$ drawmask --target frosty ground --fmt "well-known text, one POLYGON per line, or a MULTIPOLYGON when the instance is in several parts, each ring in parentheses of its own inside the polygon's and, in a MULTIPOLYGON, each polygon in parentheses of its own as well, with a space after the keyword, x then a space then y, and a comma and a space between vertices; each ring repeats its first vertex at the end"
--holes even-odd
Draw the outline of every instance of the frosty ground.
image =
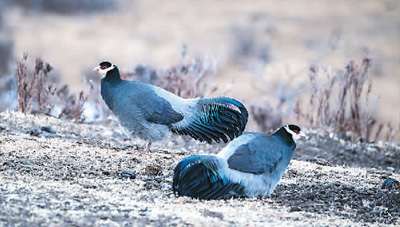
POLYGON ((279 226, 283 225, 312 226, 400 224, 400 189, 396 184, 390 189, 381 189, 382 182, 389 177, 400 180, 400 147, 395 143, 357 143, 338 138, 336 134, 308 131, 309 139, 299 142, 292 161, 273 194, 267 198, 234 198, 226 200, 206 201, 175 196, 171 190, 173 169, 180 160, 190 155, 217 153, 225 144, 206 145, 190 139, 174 136, 163 142, 155 143, 151 153, 136 153, 132 151, 145 145, 144 141, 128 140, 121 132, 114 120, 89 124, 80 124, 69 121, 64 121, 46 116, 36 116, 13 112, 2 112, 0 118, 0 225, 15 225, 32 226, 45 225, 56 226, 60 225, 95 226, 143 225, 212 226, 279 226))

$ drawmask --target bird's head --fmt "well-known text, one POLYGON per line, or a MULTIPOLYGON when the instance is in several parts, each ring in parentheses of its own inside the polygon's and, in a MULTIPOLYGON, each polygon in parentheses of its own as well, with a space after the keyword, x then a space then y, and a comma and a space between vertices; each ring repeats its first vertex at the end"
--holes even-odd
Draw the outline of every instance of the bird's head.
POLYGON ((105 61, 98 64, 100 65, 96 67, 92 70, 94 71, 98 71, 101 74, 102 78, 106 77, 106 76, 108 72, 113 70, 117 68, 117 66, 109 62, 105 61))
POLYGON ((294 141, 295 141, 303 137, 306 138, 307 138, 306 134, 303 132, 301 130, 299 126, 291 124, 288 124, 282 127, 290 134, 290 136, 291 134, 294 141))

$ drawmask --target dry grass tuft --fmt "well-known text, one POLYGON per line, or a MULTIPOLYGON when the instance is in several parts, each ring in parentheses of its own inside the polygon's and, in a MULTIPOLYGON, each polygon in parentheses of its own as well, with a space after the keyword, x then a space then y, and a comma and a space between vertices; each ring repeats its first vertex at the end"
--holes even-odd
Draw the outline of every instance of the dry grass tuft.
POLYGON ((351 132, 353 138, 360 138, 367 141, 377 140, 385 126, 388 130, 388 135, 384 138, 389 141, 393 138, 398 131, 395 131, 390 124, 379 123, 373 111, 377 106, 370 104, 374 101, 371 99, 372 81, 367 77, 371 67, 371 58, 364 58, 359 64, 351 60, 342 71, 332 72, 331 68, 326 68, 315 66, 311 66, 309 76, 311 87, 311 94, 307 111, 302 111, 300 103, 297 105, 296 112, 298 119, 304 119, 311 127, 333 128, 334 132, 342 133, 351 132), (375 131, 375 138, 371 137, 375 131))
POLYGON ((61 119, 72 119, 78 122, 82 122, 86 119, 83 114, 84 110, 84 105, 87 100, 87 96, 85 96, 83 91, 80 92, 78 96, 73 92, 72 92, 67 84, 63 86, 57 90, 55 94, 52 98, 54 99, 53 103, 59 103, 57 107, 59 112, 54 112, 51 115, 55 116, 61 119))
POLYGON ((43 60, 40 56, 36 57, 34 69, 32 73, 29 72, 27 68, 27 60, 28 56, 25 52, 19 61, 18 59, 16 71, 18 85, 17 89, 18 93, 18 111, 25 113, 39 113, 54 116, 58 118, 70 119, 74 119, 79 122, 83 121, 82 115, 83 111, 83 105, 87 99, 81 91, 78 97, 73 93, 67 85, 60 86, 54 82, 57 81, 56 75, 49 73, 54 70, 51 65, 43 60))
POLYGON ((50 71, 53 69, 49 63, 43 61, 42 57, 36 57, 35 61, 35 65, 33 74, 27 72, 27 60, 28 56, 25 52, 17 64, 16 74, 18 79, 18 111, 25 113, 26 112, 31 112, 34 99, 37 105, 37 109, 32 112, 46 113, 46 105, 51 105, 48 99, 49 91, 48 89, 45 89, 47 84, 50 71))
POLYGON ((51 67, 49 63, 43 61, 43 60, 39 55, 35 60, 35 66, 33 78, 34 85, 32 91, 30 91, 31 94, 29 106, 31 106, 34 95, 34 93, 36 93, 39 110, 37 111, 42 112, 44 112, 46 106, 50 105, 48 98, 48 96, 49 90, 46 90, 45 87, 48 83, 49 76, 49 72, 53 69, 52 66, 51 67))
POLYGON ((277 128, 287 119, 295 119, 303 125, 321 129, 325 131, 333 131, 345 137, 353 140, 358 139, 362 141, 375 141, 379 139, 383 139, 391 142, 400 131, 400 126, 397 128, 390 123, 379 122, 376 116, 377 106, 377 99, 372 98, 371 95, 373 85, 372 80, 368 78, 368 74, 371 68, 371 59, 366 57, 362 61, 358 63, 351 61, 341 70, 335 71, 330 67, 325 67, 317 65, 311 65, 309 75, 310 89, 305 91, 303 84, 293 82, 295 77, 289 75, 288 81, 284 82, 279 78, 274 84, 258 75, 252 84, 253 88, 260 91, 260 93, 274 98, 260 102, 254 103, 250 106, 253 118, 262 132, 268 132, 277 128), (300 93, 306 94, 309 90, 309 99, 305 103, 303 97, 297 98, 300 93))
MULTIPOLYGON (((186 98, 200 98, 204 97, 209 88, 209 83, 216 73, 216 63, 215 59, 211 59, 207 58, 201 59, 195 58, 190 61, 190 63, 186 63, 181 62, 174 66, 166 70, 160 70, 158 79, 156 85, 165 89, 181 97, 186 98)), ((216 90, 215 86, 210 88, 212 92, 216 90)))
POLYGON ((18 111, 25 113, 26 111, 26 105, 28 98, 28 93, 31 89, 26 88, 28 85, 25 80, 26 80, 26 69, 27 71, 26 65, 27 55, 25 52, 17 64, 16 74, 18 78, 18 111))

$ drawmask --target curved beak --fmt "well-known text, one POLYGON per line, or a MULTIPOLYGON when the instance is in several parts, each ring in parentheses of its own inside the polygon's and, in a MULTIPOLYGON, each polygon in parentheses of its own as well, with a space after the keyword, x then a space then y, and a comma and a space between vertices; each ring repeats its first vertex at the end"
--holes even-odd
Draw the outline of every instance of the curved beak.
POLYGON ((306 138, 307 140, 308 136, 302 131, 300 131, 299 134, 296 134, 301 138, 306 138))
POLYGON ((100 70, 100 66, 98 66, 94 68, 93 71, 99 71, 100 70))

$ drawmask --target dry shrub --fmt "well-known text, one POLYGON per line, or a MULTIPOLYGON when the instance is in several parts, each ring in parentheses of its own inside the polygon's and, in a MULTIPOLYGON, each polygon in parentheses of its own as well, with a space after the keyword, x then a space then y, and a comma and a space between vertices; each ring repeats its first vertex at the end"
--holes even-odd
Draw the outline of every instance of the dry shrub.
POLYGON ((26 65, 27 55, 25 52, 22 57, 17 63, 16 73, 18 81, 18 111, 25 113, 27 108, 27 103, 30 98, 29 95, 31 95, 30 92, 32 90, 31 85, 28 89, 28 86, 32 83, 27 83, 26 79, 27 79, 26 73, 27 69, 26 65))
POLYGON ((308 110, 303 113, 300 102, 297 106, 296 112, 299 119, 304 119, 313 127, 322 127, 333 128, 335 132, 341 133, 352 132, 353 137, 364 139, 368 141, 372 140, 373 131, 376 131, 374 141, 380 136, 382 129, 386 127, 390 135, 386 136, 386 140, 391 140, 397 133, 390 124, 378 123, 376 117, 372 112, 376 107, 376 105, 371 105, 372 101, 370 97, 372 86, 372 81, 368 79, 368 73, 371 67, 371 58, 364 58, 359 64, 351 61, 346 65, 344 69, 334 73, 330 69, 316 66, 311 66, 309 76, 311 87, 311 93, 308 110))
POLYGON ((40 56, 36 57, 34 69, 32 73, 27 70, 27 60, 28 56, 25 52, 17 64, 16 72, 18 84, 17 90, 18 94, 18 111, 25 113, 38 113, 55 116, 55 117, 67 119, 74 119, 79 122, 85 120, 82 118, 83 106, 86 99, 82 91, 77 98, 67 85, 60 86, 54 82, 58 80, 54 77, 57 75, 49 73, 54 70, 51 65, 43 60, 40 56))
POLYGON ((61 119, 72 119, 78 122, 82 122, 86 120, 83 114, 84 110, 84 105, 87 99, 83 92, 84 91, 79 92, 78 96, 73 92, 71 90, 68 85, 64 85, 59 88, 57 88, 55 92, 52 96, 52 103, 54 104, 50 109, 50 112, 46 113, 61 119))
MULTIPOLYGON (((166 70, 160 70, 158 79, 156 85, 165 89, 183 98, 200 98, 204 97, 209 88, 209 81, 213 78, 216 73, 216 61, 207 58, 201 59, 195 58, 186 64, 182 62, 166 70)), ((215 86, 210 88, 212 92, 216 90, 215 86)))
MULTIPOLYGON (((34 81, 33 91, 29 92, 32 94, 36 93, 37 96, 38 110, 39 113, 45 112, 45 108, 50 104, 48 100, 48 96, 49 90, 44 88, 48 84, 49 74, 53 69, 50 65, 49 63, 42 61, 44 60, 40 57, 36 57, 35 62, 35 67, 33 77, 34 75, 33 83, 34 81)), ((34 95, 31 95, 28 106, 30 106, 32 102, 34 95)))
POLYGON ((136 66, 134 72, 121 72, 121 77, 124 79, 132 79, 155 85, 173 93, 183 98, 199 98, 205 97, 206 93, 212 93, 218 90, 215 85, 210 85, 213 78, 217 71, 217 67, 216 60, 207 56, 202 59, 198 58, 193 58, 187 63, 185 63, 185 59, 186 51, 184 47, 181 61, 177 64, 167 69, 159 69, 157 70, 151 67, 147 67, 140 65, 136 66))

